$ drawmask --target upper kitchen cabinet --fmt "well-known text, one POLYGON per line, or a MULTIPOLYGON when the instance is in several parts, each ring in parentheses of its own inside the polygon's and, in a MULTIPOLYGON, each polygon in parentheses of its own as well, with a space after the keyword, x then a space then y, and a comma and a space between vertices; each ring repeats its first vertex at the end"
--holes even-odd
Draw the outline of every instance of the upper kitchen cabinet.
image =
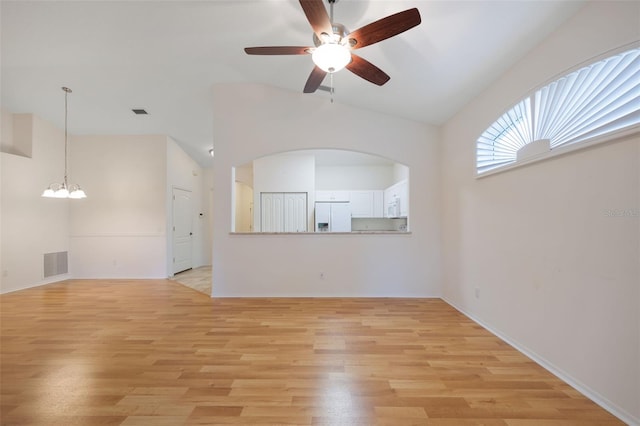
POLYGON ((351 202, 350 195, 350 191, 343 191, 340 190, 336 191, 315 191, 315 202, 351 202))
POLYGON ((350 194, 351 210, 353 218, 382 218, 384 213, 383 200, 383 190, 365 190, 363 191, 351 191, 350 194))

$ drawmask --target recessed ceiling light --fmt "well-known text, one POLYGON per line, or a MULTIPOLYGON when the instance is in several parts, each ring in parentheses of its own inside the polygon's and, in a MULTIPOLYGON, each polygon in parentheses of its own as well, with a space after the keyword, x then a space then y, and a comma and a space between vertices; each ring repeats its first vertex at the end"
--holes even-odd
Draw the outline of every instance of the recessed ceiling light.
POLYGON ((146 115, 148 114, 146 110, 142 109, 132 109, 133 112, 137 115, 146 115))

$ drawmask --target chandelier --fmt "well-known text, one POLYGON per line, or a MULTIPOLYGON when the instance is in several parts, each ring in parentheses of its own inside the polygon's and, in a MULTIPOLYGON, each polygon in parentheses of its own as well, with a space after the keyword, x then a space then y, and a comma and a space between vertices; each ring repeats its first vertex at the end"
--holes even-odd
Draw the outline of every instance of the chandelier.
POLYGON ((60 183, 53 183, 46 188, 42 194, 42 197, 51 198, 64 198, 79 199, 86 198, 86 195, 79 185, 75 184, 68 184, 68 132, 67 127, 68 105, 68 94, 72 92, 72 90, 66 87, 62 87, 62 89, 65 93, 65 106, 64 129, 65 162, 64 171, 64 180, 60 183))

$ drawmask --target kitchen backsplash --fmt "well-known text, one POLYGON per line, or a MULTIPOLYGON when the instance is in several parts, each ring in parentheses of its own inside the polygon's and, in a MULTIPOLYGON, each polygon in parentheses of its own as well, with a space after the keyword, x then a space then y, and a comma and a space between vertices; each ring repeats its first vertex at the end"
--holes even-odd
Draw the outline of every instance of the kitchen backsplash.
POLYGON ((392 231, 407 232, 407 218, 352 218, 351 222, 352 226, 352 231, 392 231))

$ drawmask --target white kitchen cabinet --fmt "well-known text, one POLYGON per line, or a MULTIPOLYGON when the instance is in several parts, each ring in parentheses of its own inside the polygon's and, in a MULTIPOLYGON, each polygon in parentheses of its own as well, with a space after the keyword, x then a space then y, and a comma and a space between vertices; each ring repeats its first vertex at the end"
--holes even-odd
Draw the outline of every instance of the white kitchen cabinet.
POLYGON ((307 232, 307 193, 281 193, 263 192, 261 195, 261 209, 260 213, 261 221, 261 232, 307 232))
POLYGON ((353 218, 378 218, 383 217, 383 190, 371 190, 369 191, 351 191, 349 195, 351 202, 351 213, 353 218))
POLYGON ((316 197, 315 202, 347 202, 351 201, 350 198, 350 191, 326 191, 322 190, 320 191, 316 191, 315 196, 316 197))

